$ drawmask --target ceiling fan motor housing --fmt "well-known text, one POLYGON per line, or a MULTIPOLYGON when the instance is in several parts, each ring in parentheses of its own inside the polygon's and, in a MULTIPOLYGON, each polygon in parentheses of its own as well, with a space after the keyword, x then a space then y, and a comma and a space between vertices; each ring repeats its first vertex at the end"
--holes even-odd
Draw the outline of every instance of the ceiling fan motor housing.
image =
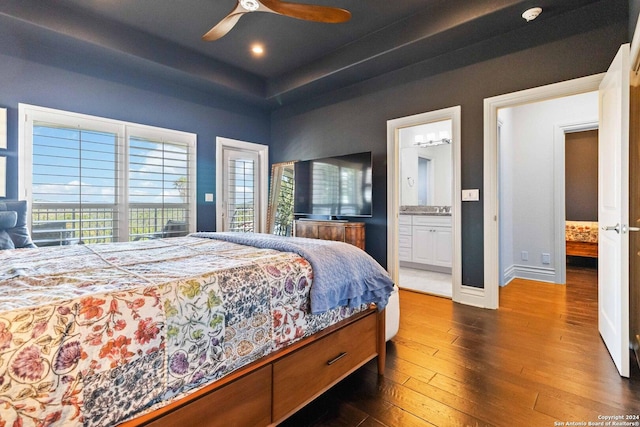
POLYGON ((248 11, 251 12, 258 10, 258 9, 260 5, 258 1, 256 0, 240 0, 240 3, 243 8, 248 11))

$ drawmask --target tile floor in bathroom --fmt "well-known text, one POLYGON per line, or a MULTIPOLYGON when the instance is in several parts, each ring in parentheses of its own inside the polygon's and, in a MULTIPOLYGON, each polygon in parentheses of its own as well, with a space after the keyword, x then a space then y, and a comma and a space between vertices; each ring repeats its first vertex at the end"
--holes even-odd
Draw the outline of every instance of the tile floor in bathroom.
POLYGON ((405 267, 401 267, 399 273, 399 286, 401 289, 412 290, 445 297, 451 298, 452 294, 452 279, 451 274, 442 273, 405 267))

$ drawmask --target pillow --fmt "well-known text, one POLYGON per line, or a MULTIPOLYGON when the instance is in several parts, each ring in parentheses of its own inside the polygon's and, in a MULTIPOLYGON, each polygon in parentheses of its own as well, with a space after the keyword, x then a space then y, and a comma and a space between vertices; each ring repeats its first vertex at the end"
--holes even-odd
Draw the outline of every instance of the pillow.
POLYGON ((0 211, 0 250, 9 249, 14 249, 15 247, 14 243, 7 231, 7 229, 15 228, 17 220, 17 213, 14 211, 0 211))
POLYGON ((17 222, 17 212, 13 211, 0 211, 0 229, 5 230, 16 227, 17 222))
POLYGON ((15 246, 11 238, 6 230, 2 229, 0 229, 0 250, 10 249, 14 249, 16 247, 15 246))
POLYGON ((36 246, 32 241, 26 224, 27 218, 27 201, 8 201, 6 202, 0 202, 0 211, 14 211, 17 215, 16 223, 14 227, 5 229, 16 248, 35 248, 36 246))

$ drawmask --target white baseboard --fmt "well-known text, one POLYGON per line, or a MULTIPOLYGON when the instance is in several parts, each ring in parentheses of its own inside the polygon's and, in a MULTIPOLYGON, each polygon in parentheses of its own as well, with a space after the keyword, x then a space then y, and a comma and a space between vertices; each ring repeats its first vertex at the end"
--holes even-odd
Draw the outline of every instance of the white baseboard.
POLYGON ((512 266, 507 267, 504 272, 503 275, 504 281, 502 285, 500 286, 505 286, 509 284, 512 280, 516 278, 516 274, 515 265, 510 265, 512 266))
POLYGON ((556 271, 554 268, 542 267, 535 267, 515 264, 504 270, 505 280, 505 285, 512 281, 513 279, 517 278, 552 283, 556 283, 556 271))

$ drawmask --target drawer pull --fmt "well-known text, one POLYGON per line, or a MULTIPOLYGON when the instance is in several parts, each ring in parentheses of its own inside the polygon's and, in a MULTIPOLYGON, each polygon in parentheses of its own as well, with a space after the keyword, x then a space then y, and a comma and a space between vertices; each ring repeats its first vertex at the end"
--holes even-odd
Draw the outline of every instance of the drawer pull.
POLYGON ((347 352, 343 352, 338 355, 338 356, 333 359, 328 361, 327 364, 327 365, 331 365, 335 363, 347 355, 347 352))

